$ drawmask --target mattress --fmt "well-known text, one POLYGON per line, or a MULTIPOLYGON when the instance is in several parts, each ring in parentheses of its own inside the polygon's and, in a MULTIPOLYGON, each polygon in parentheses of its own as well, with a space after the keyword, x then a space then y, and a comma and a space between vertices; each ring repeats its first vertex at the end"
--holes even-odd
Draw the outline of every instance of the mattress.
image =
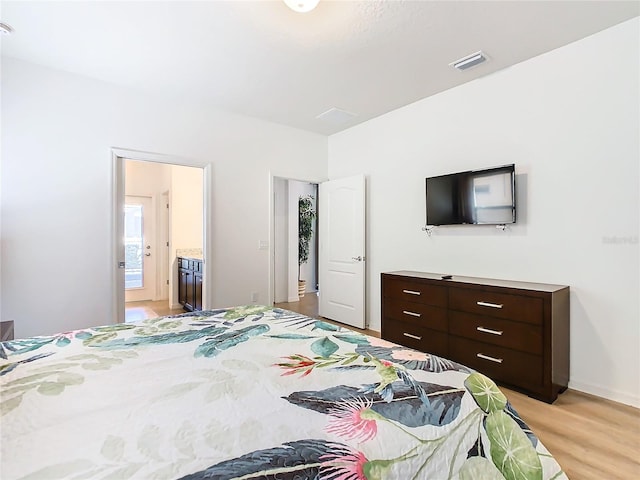
POLYGON ((285 310, 260 306, 247 306, 192 313, 74 331, 52 336, 21 339, 0 344, 0 478, 5 479, 309 479, 317 480, 440 479, 566 479, 560 467, 490 378, 457 363, 285 310))

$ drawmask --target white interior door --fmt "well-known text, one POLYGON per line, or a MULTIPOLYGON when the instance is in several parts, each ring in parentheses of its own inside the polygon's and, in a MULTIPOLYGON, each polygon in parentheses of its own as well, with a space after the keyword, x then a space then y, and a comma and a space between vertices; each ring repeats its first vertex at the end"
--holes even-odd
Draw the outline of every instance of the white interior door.
POLYGON ((319 227, 319 283, 320 287, 319 300, 319 315, 358 328, 365 328, 365 179, 363 175, 359 175, 321 183, 319 187, 319 207, 318 211, 319 227))
POLYGON ((155 299, 156 283, 156 269, 154 241, 155 235, 155 219, 152 198, 145 196, 125 196, 124 236, 125 250, 125 302, 151 300, 155 299))

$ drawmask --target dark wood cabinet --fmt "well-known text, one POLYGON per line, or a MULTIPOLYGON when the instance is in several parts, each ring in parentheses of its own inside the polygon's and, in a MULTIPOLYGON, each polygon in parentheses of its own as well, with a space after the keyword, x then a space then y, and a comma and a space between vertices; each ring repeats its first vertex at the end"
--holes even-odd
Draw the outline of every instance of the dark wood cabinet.
POLYGON ((198 310, 198 311, 202 310, 202 275, 199 271, 194 273, 194 310, 198 310))
POLYGON ((188 311, 202 310, 202 260, 196 259, 178 257, 178 295, 179 303, 183 305, 184 309, 188 311))
POLYGON ((550 403, 556 399, 558 394, 567 388, 569 377, 569 286, 464 277, 442 279, 440 274, 402 271, 382 274, 382 338, 462 363, 489 376, 499 382, 550 403))
POLYGON ((178 275, 178 295, 179 303, 184 306, 187 301, 187 285, 188 277, 191 273, 188 269, 179 268, 178 275))

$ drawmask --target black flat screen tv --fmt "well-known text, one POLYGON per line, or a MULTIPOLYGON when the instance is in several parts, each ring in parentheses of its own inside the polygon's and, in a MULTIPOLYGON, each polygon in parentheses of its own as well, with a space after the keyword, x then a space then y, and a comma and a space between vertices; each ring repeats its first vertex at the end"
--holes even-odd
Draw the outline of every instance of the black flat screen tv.
POLYGON ((515 164, 502 166, 431 177, 426 178, 426 225, 431 226, 474 224, 499 225, 516 223, 515 168, 515 164))

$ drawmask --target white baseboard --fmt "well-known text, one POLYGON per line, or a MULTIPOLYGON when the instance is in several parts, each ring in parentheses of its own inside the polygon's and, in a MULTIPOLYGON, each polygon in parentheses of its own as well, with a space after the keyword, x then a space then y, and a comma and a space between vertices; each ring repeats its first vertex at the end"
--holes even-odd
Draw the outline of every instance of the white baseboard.
POLYGON ((184 307, 179 303, 177 304, 172 304, 170 305, 170 309, 176 309, 184 307))
POLYGON ((640 396, 631 394, 624 392, 616 391, 596 385, 594 385, 582 382, 570 381, 569 386, 570 389, 593 395, 635 407, 640 409, 640 396))
POLYGON ((288 297, 287 302, 288 303, 294 302, 298 302, 299 300, 299 296, 294 296, 296 297, 288 297))

